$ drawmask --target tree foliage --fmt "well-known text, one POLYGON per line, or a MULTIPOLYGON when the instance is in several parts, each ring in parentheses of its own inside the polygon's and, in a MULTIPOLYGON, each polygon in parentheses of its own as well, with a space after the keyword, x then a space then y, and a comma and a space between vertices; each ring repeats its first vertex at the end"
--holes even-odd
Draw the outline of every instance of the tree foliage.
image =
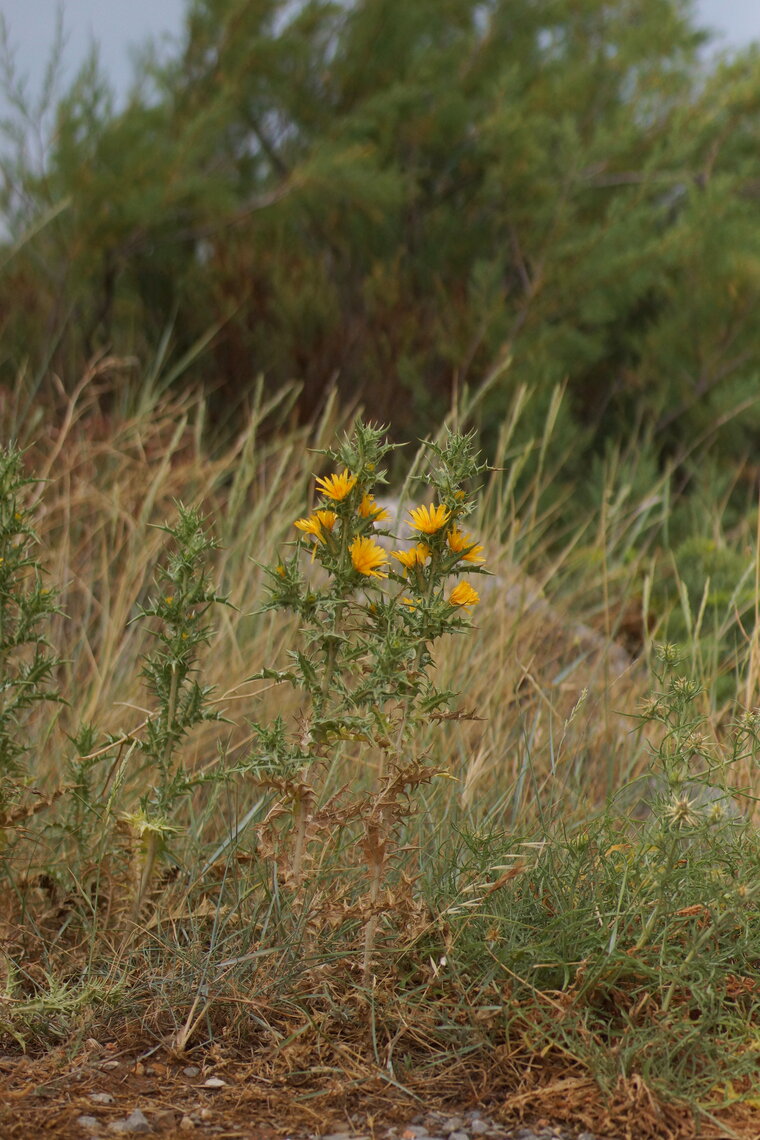
POLYGON ((760 343, 754 316, 760 293, 760 229, 755 222, 760 181, 758 54, 754 51, 707 66, 688 0, 315 0, 194 0, 172 51, 143 55, 128 103, 118 109, 93 58, 59 101, 45 160, 36 166, 5 147, 2 200, 14 238, 35 231, 4 265, 0 286, 5 367, 54 365, 70 385, 82 360, 103 347, 147 358, 169 325, 178 354, 216 328, 213 346, 195 368, 228 398, 261 372, 273 387, 293 378, 303 381, 302 412, 309 415, 332 380, 403 435, 423 432, 462 384, 474 385, 512 358, 484 408, 489 421, 498 421, 517 385, 528 384, 534 416, 542 417, 557 383, 568 386, 565 430, 590 444, 639 431, 661 452, 682 454, 721 425, 716 444, 733 455, 758 443, 760 411, 755 403, 760 343))

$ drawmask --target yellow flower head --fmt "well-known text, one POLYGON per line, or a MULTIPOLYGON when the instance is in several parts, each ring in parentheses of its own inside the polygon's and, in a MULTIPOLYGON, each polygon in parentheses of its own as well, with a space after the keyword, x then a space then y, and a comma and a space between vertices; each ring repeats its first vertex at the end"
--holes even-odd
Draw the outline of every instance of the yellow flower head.
POLYGON ((480 601, 479 595, 475 589, 465 582, 460 582, 452 591, 448 598, 450 605, 463 607, 475 605, 480 601))
POLYGON ((366 537, 356 537, 350 545, 351 560, 355 569, 364 576, 386 577, 388 576, 377 568, 388 562, 383 549, 373 539, 366 537))
POLYGON ((389 518, 389 512, 384 508, 377 506, 373 494, 365 493, 359 506, 359 516, 366 518, 371 518, 375 521, 381 521, 389 518))
POLYGON ((404 565, 407 569, 411 569, 418 565, 423 565, 430 554, 429 548, 424 543, 419 543, 414 547, 407 551, 393 551, 391 555, 404 565))
POLYGON ((357 476, 348 474, 348 470, 344 469, 343 473, 324 477, 316 477, 316 484, 322 494, 337 502, 344 500, 350 493, 357 481, 357 476))
POLYGON ((444 505, 430 507, 422 506, 410 510, 410 524, 414 529, 426 534, 434 534, 443 527, 449 518, 450 512, 444 505))
POLYGON ((331 510, 324 509, 317 511, 312 515, 307 518, 302 518, 295 521, 294 525, 300 530, 307 534, 313 535, 319 542, 324 542, 324 535, 326 531, 332 531, 338 516, 331 510))
POLYGON ((477 545, 469 534, 464 533, 455 526, 448 535, 448 544, 453 553, 460 554, 463 560, 475 563, 480 563, 485 562, 483 558, 479 557, 481 551, 484 549, 482 545, 477 545))

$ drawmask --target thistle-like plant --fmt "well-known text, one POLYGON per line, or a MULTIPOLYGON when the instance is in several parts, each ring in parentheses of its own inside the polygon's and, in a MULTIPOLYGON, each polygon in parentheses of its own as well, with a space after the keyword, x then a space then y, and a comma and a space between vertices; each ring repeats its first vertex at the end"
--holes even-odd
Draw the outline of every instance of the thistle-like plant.
POLYGON ((150 788, 141 796, 139 810, 123 815, 123 821, 139 843, 138 875, 133 896, 133 911, 138 912, 147 893, 159 857, 169 835, 178 830, 172 819, 178 802, 209 776, 188 771, 177 753, 183 740, 199 723, 221 719, 221 712, 210 703, 212 688, 201 684, 196 676, 199 651, 210 639, 212 630, 207 621, 208 611, 214 604, 228 601, 217 592, 208 574, 208 558, 218 543, 206 534, 203 519, 197 510, 178 505, 178 522, 162 527, 174 542, 166 564, 158 567, 155 578, 156 592, 140 610, 137 619, 153 619, 154 650, 144 658, 142 676, 157 707, 148 718, 137 745, 144 758, 143 769, 150 788))
POLYGON ((433 678, 433 644, 439 637, 467 628, 466 613, 480 598, 463 573, 484 574, 480 545, 462 527, 474 505, 475 481, 485 468, 475 455, 472 436, 449 433, 442 445, 428 444, 429 470, 424 483, 434 494, 433 502, 410 510, 411 543, 389 553, 378 539, 390 536, 388 511, 374 498, 387 479, 381 465, 391 446, 384 440, 384 430, 360 422, 338 447, 323 452, 331 472, 316 479, 317 501, 312 512, 293 523, 301 535, 291 556, 268 569, 270 584, 267 608, 295 612, 301 620, 302 647, 292 651, 289 669, 262 671, 258 676, 290 684, 308 696, 297 730, 288 734, 283 723, 253 725, 256 741, 250 765, 257 778, 276 788, 293 811, 292 881, 301 885, 309 824, 318 795, 319 766, 341 742, 372 757, 377 775, 372 792, 344 810, 345 819, 362 818, 369 883, 366 905, 364 975, 367 979, 380 911, 380 895, 392 849, 391 839, 395 823, 412 809, 407 792, 436 773, 435 766, 409 752, 414 730, 447 713, 455 694, 438 688, 433 678), (311 546, 310 559, 303 559, 305 542, 311 546))
POLYGON ((26 722, 33 707, 43 702, 62 700, 54 684, 55 671, 61 663, 46 639, 44 629, 47 619, 58 611, 54 593, 44 583, 43 570, 33 551, 38 542, 27 500, 28 489, 38 481, 24 472, 23 453, 13 446, 0 447, 0 829, 11 826, 28 812, 19 803, 26 783, 25 760, 30 750, 26 722))

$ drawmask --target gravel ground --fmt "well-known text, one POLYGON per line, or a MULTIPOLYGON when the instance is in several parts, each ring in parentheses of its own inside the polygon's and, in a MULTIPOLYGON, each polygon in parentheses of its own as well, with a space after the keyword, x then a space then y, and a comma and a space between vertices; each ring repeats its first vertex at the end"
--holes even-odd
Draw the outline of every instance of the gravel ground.
MULTIPOLYGON (((589 1132, 571 1132, 554 1126, 507 1128, 495 1122, 479 1110, 468 1110, 459 1115, 446 1115, 433 1112, 414 1116, 408 1124, 396 1126, 385 1130, 376 1127, 375 1134, 389 1140, 602 1140, 589 1132)), ((351 1131, 347 1129, 324 1134, 320 1140, 372 1140, 369 1134, 351 1131)))
POLYGON ((331 1111, 323 1098, 321 1111, 289 1112, 289 1097, 260 1075, 260 1065, 217 1056, 214 1063, 188 1064, 174 1057, 143 1059, 90 1040, 78 1056, 72 1058, 65 1048, 36 1057, 0 1057, 0 1140, 38 1140, 45 1136, 61 1140, 112 1140, 113 1136, 195 1137, 213 1140, 364 1140, 623 1140, 622 1136, 606 1132, 595 1135, 579 1126, 553 1126, 544 1118, 530 1126, 506 1126, 479 1109, 421 1110, 386 1101, 384 1097, 375 1101, 371 1116, 368 1102, 356 1107, 356 1116, 346 1115, 342 1096, 331 1111))

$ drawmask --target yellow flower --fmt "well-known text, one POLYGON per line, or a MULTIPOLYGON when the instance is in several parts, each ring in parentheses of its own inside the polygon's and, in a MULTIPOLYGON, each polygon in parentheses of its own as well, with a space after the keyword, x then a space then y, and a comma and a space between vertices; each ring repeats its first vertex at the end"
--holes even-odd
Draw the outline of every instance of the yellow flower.
POLYGON ((448 534, 448 543, 452 552, 460 554, 463 560, 475 563, 480 563, 485 562, 483 558, 479 557, 480 552, 484 549, 482 545, 477 545, 469 534, 464 533, 456 527, 448 534))
POLYGON ((421 506, 410 511, 410 524, 414 529, 426 534, 433 534, 444 526, 450 515, 449 511, 443 504, 429 507, 421 506))
POLYGON ((452 591, 448 598, 451 605, 465 607, 477 604, 480 600, 479 595, 475 589, 465 582, 460 582, 452 591))
POLYGON ((392 556, 402 563, 402 565, 408 569, 412 569, 417 565, 423 565, 430 554, 429 548, 424 543, 418 543, 415 547, 407 551, 392 551, 392 556))
POLYGON ((322 494, 335 501, 341 501, 349 495, 357 481, 357 476, 349 474, 345 468, 342 474, 316 478, 316 483, 322 494))
POLYGON ((359 515, 365 518, 370 517, 375 521, 379 521, 390 518, 389 513, 385 508, 377 506, 373 494, 365 493, 359 506, 359 515))
POLYGON ((283 578, 286 576, 286 567, 281 563, 276 566, 275 571, 277 575, 283 578))
POLYGON ((324 542, 324 531, 332 531, 338 516, 331 510, 324 509, 316 511, 313 515, 306 518, 302 518, 295 521, 294 525, 304 533, 313 535, 319 542, 324 542))
POLYGON ((382 572, 377 568, 387 562, 383 549, 371 538, 357 536, 349 546, 353 566, 361 575, 379 577, 388 577, 382 572))

